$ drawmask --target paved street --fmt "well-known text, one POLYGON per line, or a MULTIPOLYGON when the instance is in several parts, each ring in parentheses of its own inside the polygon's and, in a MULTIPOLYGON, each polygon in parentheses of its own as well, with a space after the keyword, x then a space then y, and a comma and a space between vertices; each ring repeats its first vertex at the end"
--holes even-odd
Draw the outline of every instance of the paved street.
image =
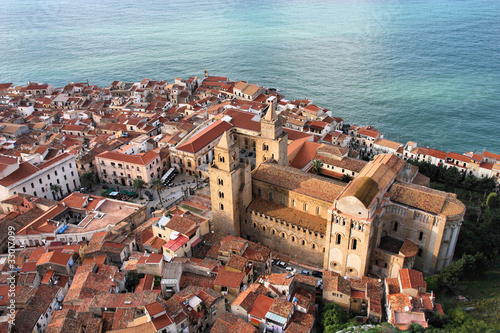
MULTIPOLYGON (((196 185, 196 181, 194 177, 189 175, 179 174, 174 179, 172 187, 166 187, 161 196, 163 203, 163 207, 168 206, 173 201, 183 197, 183 191, 188 187, 193 187, 196 185)), ((144 199, 136 198, 132 202, 146 205, 149 216, 151 216, 151 207, 158 209, 162 208, 157 192, 150 188, 141 189, 141 193, 144 199), (149 201, 147 196, 145 195, 145 191, 148 191, 153 194, 153 200, 149 201)), ((100 196, 104 185, 115 188, 119 191, 123 190, 132 191, 137 191, 130 186, 126 186, 109 184, 99 184, 93 186, 91 191, 84 192, 95 195, 100 196)))

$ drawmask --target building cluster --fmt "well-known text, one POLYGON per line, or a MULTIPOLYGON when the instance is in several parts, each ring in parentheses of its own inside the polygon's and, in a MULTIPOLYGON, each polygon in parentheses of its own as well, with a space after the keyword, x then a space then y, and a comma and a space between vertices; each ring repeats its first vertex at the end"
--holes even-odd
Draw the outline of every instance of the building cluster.
POLYGON ((0 332, 228 332, 232 330, 312 333, 317 319, 317 304, 331 301, 371 322, 386 320, 402 329, 414 321, 426 327, 428 312, 444 313, 431 292, 427 292, 423 274, 434 274, 451 262, 466 208, 453 194, 428 188, 429 179, 404 160, 413 159, 460 169, 464 173, 499 179, 500 156, 489 152, 460 154, 389 141, 373 127, 348 126, 330 110, 314 105, 310 100, 287 100, 279 92, 242 81, 234 82, 225 77, 209 76, 206 71, 204 78, 175 79, 173 83, 147 79, 134 83, 115 81, 108 87, 73 82, 59 89, 49 84, 29 83, 25 86, 0 83, 0 243, 5 254, 10 229, 15 228, 15 265, 8 264, 8 254, 0 255, 0 332), (146 205, 83 192, 81 183, 93 173, 103 186, 132 186, 139 178, 147 187, 175 172, 194 176, 210 190, 209 195, 186 193, 182 203, 149 213, 146 205), (322 277, 278 271, 272 263, 279 256, 322 272, 322 277), (9 279, 13 273, 16 280, 16 325, 9 325, 9 279), (359 158, 372 156, 371 162, 359 158))

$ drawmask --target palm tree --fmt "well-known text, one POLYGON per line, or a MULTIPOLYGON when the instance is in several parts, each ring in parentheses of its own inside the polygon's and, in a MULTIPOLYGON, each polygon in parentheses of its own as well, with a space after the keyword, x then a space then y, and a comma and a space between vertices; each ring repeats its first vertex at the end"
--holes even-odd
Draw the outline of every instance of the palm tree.
POLYGON ((60 196, 56 194, 60 193, 60 194, 62 198, 62 187, 58 184, 52 184, 50 185, 50 189, 53 193, 54 197, 58 196, 57 197, 58 200, 60 196))
POLYGON ((156 191, 158 195, 160 200, 160 204, 162 204, 162 201, 161 194, 165 188, 165 186, 162 182, 160 178, 155 178, 151 180, 151 187, 156 191))
POLYGON ((139 197, 141 197, 141 190, 145 188, 146 184, 144 180, 143 179, 136 178, 133 182, 132 187, 139 192, 139 197))
POLYGON ((98 182, 98 178, 95 172, 93 171, 84 173, 80 178, 82 186, 89 188, 87 189, 91 189, 93 184, 97 184, 98 182))
POLYGON ((317 159, 313 161, 312 166, 312 170, 315 174, 319 174, 320 173, 323 166, 323 163, 319 160, 317 159))

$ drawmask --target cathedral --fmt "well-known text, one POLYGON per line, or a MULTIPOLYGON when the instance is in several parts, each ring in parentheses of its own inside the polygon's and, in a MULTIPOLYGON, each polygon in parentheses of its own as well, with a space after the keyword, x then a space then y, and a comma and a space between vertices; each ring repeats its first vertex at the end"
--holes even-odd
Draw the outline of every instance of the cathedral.
POLYGON ((248 135, 234 127, 224 132, 214 150, 214 159, 209 169, 214 231, 242 237, 269 247, 274 250, 318 267, 352 277, 361 277, 368 274, 379 277, 396 277, 400 268, 411 268, 430 274, 437 272, 451 263, 460 228, 465 212, 465 206, 457 199, 455 194, 438 191, 419 184, 422 177, 416 168, 392 154, 378 155, 364 167, 349 184, 303 171, 288 165, 288 134, 283 129, 283 122, 271 103, 265 115, 260 121, 260 132, 252 137, 255 147, 255 165, 240 157, 241 140, 248 135))

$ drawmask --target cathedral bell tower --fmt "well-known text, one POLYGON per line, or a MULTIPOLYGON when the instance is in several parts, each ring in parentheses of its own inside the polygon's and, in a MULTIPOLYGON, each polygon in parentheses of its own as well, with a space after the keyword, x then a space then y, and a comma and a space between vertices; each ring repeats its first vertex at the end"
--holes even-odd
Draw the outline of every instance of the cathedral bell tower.
POLYGON ((250 163, 240 162, 239 151, 236 141, 232 139, 231 129, 222 134, 220 141, 214 148, 214 159, 209 169, 210 179, 210 186, 212 206, 213 226, 214 231, 235 236, 240 236, 240 214, 243 204, 249 204, 251 194, 250 163))
POLYGON ((270 103, 267 109, 265 116, 261 120, 261 130, 260 137, 257 138, 256 143, 256 167, 257 167, 264 162, 271 159, 278 163, 278 164, 286 166, 288 163, 287 157, 288 137, 288 133, 283 130, 283 121, 281 116, 277 115, 274 103, 270 103))

